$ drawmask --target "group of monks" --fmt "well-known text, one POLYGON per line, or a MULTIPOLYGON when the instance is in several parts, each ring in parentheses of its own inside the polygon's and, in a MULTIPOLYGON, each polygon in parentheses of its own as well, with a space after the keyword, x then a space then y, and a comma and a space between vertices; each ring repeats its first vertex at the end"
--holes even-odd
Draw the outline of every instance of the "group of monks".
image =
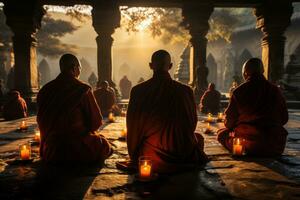
MULTIPOLYGON (((197 108, 192 89, 188 86, 173 80, 168 72, 172 67, 170 54, 164 50, 160 50, 153 53, 149 65, 153 73, 153 77, 133 87, 130 94, 129 102, 126 119, 127 129, 127 143, 130 160, 128 167, 136 167, 141 156, 151 156, 154 171, 158 173, 167 173, 185 170, 209 162, 204 150, 204 139, 199 133, 195 133, 197 122, 197 108)), ((107 112, 104 108, 109 107, 108 103, 100 99, 98 103, 95 97, 99 91, 93 92, 91 87, 78 79, 81 69, 80 62, 73 54, 64 54, 60 60, 60 73, 57 78, 47 84, 39 91, 37 99, 38 108, 37 119, 41 134, 40 155, 43 160, 48 163, 56 163, 73 162, 87 163, 102 162, 112 154, 113 150, 109 141, 103 136, 95 133, 102 124, 102 116, 106 116, 107 112)), ((252 58, 243 65, 243 74, 245 82, 234 90, 228 106, 225 112, 225 128, 218 131, 218 140, 227 150, 232 151, 232 133, 245 140, 245 146, 248 154, 258 156, 276 156, 281 154, 284 150, 287 132, 282 126, 288 121, 288 114, 285 101, 278 87, 266 80, 263 75, 263 66, 260 60, 256 58, 252 58)), ((114 101, 112 92, 106 82, 102 82, 99 90, 104 90, 108 95, 114 101)), ((215 93, 214 98, 219 98, 219 94, 215 93)), ((212 84, 209 89, 215 89, 212 84)))

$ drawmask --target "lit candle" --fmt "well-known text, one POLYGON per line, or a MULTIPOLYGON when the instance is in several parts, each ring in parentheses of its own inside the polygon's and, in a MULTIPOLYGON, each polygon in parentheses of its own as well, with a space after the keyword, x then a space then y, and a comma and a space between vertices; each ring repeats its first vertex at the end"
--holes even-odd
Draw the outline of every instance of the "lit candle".
POLYGON ((146 179, 151 178, 151 175, 152 163, 150 159, 146 157, 141 157, 139 160, 139 173, 141 178, 146 179))
POLYGON ((126 138, 127 132, 127 128, 124 128, 121 132, 121 136, 122 138, 126 138))
POLYGON ((20 147, 20 156, 21 160, 29 160, 31 156, 31 149, 30 145, 26 144, 22 145, 20 147))
POLYGON ((34 140, 37 142, 40 142, 40 131, 36 131, 35 134, 34 140))
POLYGON ((211 131, 210 123, 207 123, 207 128, 206 129, 207 131, 211 131))
POLYGON ((22 131, 27 130, 28 127, 27 126, 25 121, 22 121, 20 125, 20 130, 22 131))
POLYGON ((126 111, 127 113, 126 108, 122 108, 121 112, 121 116, 126 117, 126 111))
POLYGON ((217 119, 218 121, 222 121, 223 119, 223 114, 224 113, 220 112, 219 111, 217 119))
POLYGON ((238 138, 234 138, 233 141, 233 155, 243 155, 244 150, 243 147, 242 142, 241 140, 243 139, 238 138))
POLYGON ((213 122, 213 118, 211 113, 208 113, 207 120, 207 122, 213 122))
POLYGON ((108 118, 109 122, 114 122, 115 120, 113 113, 111 113, 113 112, 109 113, 108 118))

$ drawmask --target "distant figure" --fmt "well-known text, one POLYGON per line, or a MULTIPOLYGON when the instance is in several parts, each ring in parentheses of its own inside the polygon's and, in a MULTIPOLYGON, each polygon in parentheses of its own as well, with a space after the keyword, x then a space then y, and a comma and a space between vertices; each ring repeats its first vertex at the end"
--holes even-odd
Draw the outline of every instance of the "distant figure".
POLYGON ((61 57, 59 61, 61 73, 52 81, 48 83, 42 88, 38 94, 37 101, 38 107, 37 120, 41 134, 40 154, 43 161, 54 163, 83 163, 100 162, 109 157, 112 153, 112 149, 109 143, 104 136, 99 135, 95 135, 95 131, 102 125, 102 117, 90 86, 82 82, 78 79, 80 74, 81 68, 80 63, 74 55, 70 54, 66 54, 61 57))
POLYGON ((121 93, 123 99, 128 99, 130 94, 130 89, 131 91, 132 84, 130 80, 128 80, 127 76, 124 76, 120 81, 119 85, 121 93))
POLYGON ((98 85, 98 89, 94 91, 94 95, 95 97, 102 114, 105 117, 107 117, 109 113, 113 111, 113 106, 115 105, 116 101, 115 94, 109 89, 109 85, 107 81, 103 81, 98 85))
POLYGON ((143 77, 140 77, 140 78, 137 83, 139 84, 145 81, 143 77))
POLYGON ((196 127, 197 121, 196 105, 194 99, 193 92, 190 87, 173 80, 168 72, 172 66, 170 54, 164 50, 158 50, 152 56, 150 66, 154 73, 152 78, 132 88, 127 114, 127 141, 129 156, 133 163, 137 164, 140 156, 150 156, 153 163, 153 168, 155 172, 166 173, 189 169, 190 167, 207 162, 207 157, 203 151, 204 141, 202 135, 194 133, 196 127))
POLYGON ((13 91, 8 92, 7 97, 7 102, 4 104, 3 109, 3 116, 5 120, 13 120, 22 118, 27 117, 27 105, 24 99, 21 97, 19 92, 15 90, 11 90, 13 91))
POLYGON ((282 95, 278 87, 267 81, 263 75, 264 70, 261 60, 257 58, 253 58, 245 62, 243 69, 243 76, 246 81, 233 91, 233 95, 225 112, 226 115, 224 124, 226 128, 218 131, 218 141, 226 148, 231 151, 232 149, 232 138, 230 132, 233 132, 236 138, 237 137, 245 139, 245 145, 246 153, 250 155, 263 156, 270 156, 281 155, 285 147, 287 132, 282 126, 288 122, 288 113, 284 97, 282 95))
POLYGON ((206 114, 208 113, 217 114, 220 110, 220 100, 221 96, 220 92, 215 89, 215 85, 214 83, 210 83, 207 89, 203 95, 200 101, 200 110, 201 112, 206 114))
POLYGON ((238 87, 238 84, 235 80, 234 82, 233 80, 232 85, 229 90, 229 97, 231 98, 232 95, 234 90, 238 87))

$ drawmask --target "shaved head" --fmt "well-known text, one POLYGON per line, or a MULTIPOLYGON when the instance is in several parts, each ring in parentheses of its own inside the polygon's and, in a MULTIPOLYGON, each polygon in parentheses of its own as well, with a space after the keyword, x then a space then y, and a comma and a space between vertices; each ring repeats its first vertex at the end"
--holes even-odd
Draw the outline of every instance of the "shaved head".
POLYGON ((243 71, 243 76, 245 80, 250 77, 254 76, 261 75, 264 73, 264 70, 262 61, 258 58, 252 58, 250 59, 244 63, 242 73, 243 71))
POLYGON ((75 56, 71 54, 64 54, 60 59, 59 63, 61 72, 64 73, 66 73, 70 72, 76 68, 79 68, 80 70, 80 63, 76 56, 75 56))
POLYGON ((151 58, 151 61, 150 66, 152 70, 157 71, 167 71, 172 67, 171 58, 170 54, 167 51, 163 50, 159 50, 155 52, 154 52, 151 58))

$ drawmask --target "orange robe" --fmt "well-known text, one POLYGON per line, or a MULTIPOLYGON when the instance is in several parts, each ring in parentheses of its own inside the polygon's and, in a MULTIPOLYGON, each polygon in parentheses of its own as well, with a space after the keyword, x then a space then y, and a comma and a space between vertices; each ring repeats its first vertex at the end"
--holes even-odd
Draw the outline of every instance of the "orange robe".
POLYGON ((201 112, 206 114, 208 113, 217 114, 220 110, 220 103, 221 93, 216 90, 206 90, 202 97, 200 101, 200 110, 201 112))
POLYGON ((4 104, 3 109, 3 116, 5 120, 13 120, 21 118, 27 117, 27 105, 24 99, 21 97, 19 92, 15 91, 11 92, 10 92, 8 101, 4 104))
POLYGON ((283 97, 279 88, 268 81, 262 76, 251 78, 234 90, 228 106, 225 112, 226 116, 224 124, 226 128, 219 130, 218 139, 220 143, 224 145, 227 149, 232 150, 232 139, 229 135, 230 132, 234 132, 235 136, 245 139, 245 146, 247 154, 261 156, 269 156, 280 155, 284 151, 286 140, 287 132, 282 126, 288 122, 288 113, 284 97, 283 97))
POLYGON ((192 90, 187 86, 172 80, 169 73, 162 73, 154 74, 153 78, 132 88, 127 114, 127 142, 129 155, 133 163, 137 163, 140 156, 150 156, 153 162, 153 167, 154 171, 163 173, 172 172, 184 169, 187 167, 206 162, 207 158, 203 150, 203 139, 201 135, 194 133, 197 122, 196 106, 192 90))
POLYGON ((111 113, 115 104, 115 97, 114 93, 111 90, 107 89, 101 88, 94 91, 94 95, 96 99, 96 101, 100 109, 103 116, 106 117, 107 117, 110 111, 111 113))
POLYGON ((43 87, 38 94, 37 100, 38 108, 37 120, 41 134, 41 140, 40 151, 41 157, 44 161, 57 163, 66 162, 83 162, 88 163, 93 162, 102 161, 111 155, 112 151, 110 144, 102 135, 98 136, 93 133, 102 125, 102 117, 90 87, 77 79, 68 75, 60 74, 56 79, 50 82, 43 87))

